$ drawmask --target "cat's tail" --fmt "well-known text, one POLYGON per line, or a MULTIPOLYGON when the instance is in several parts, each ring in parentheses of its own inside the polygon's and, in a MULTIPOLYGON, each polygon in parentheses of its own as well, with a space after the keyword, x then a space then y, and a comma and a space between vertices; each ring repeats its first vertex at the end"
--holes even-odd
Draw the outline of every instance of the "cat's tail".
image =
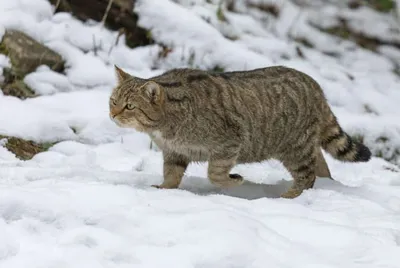
POLYGON ((351 138, 347 133, 343 131, 341 127, 338 123, 336 118, 330 110, 330 114, 325 122, 321 132, 321 144, 322 148, 332 155, 335 158, 341 161, 348 162, 366 162, 370 160, 371 156, 371 152, 368 147, 361 143, 351 138))

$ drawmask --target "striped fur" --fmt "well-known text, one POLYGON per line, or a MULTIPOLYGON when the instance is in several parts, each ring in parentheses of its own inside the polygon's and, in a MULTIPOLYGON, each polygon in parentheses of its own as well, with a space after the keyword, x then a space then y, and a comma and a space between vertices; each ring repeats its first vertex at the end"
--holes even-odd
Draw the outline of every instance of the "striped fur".
POLYGON ((342 130, 327 103, 319 84, 306 74, 290 68, 278 66, 249 71, 216 73, 190 69, 175 69, 150 79, 142 79, 134 77, 116 68, 120 84, 113 90, 110 100, 110 117, 120 126, 133 128, 148 134, 163 152, 164 158, 164 182, 158 188, 178 188, 188 163, 195 161, 208 161, 208 176, 211 182, 220 187, 228 187, 241 184, 243 180, 239 174, 230 174, 231 169, 237 164, 259 162, 272 158, 280 160, 291 174, 294 180, 292 187, 281 196, 288 198, 293 198, 301 194, 303 190, 313 187, 316 177, 330 177, 330 172, 322 153, 321 147, 339 160, 353 162, 368 161, 371 154, 367 147, 354 141, 342 130))
POLYGON ((332 114, 328 122, 324 127, 321 137, 321 146, 334 157, 339 160, 349 162, 365 162, 369 161, 371 157, 371 153, 369 149, 364 145, 354 140, 346 133, 342 129, 339 125, 335 117, 332 114))

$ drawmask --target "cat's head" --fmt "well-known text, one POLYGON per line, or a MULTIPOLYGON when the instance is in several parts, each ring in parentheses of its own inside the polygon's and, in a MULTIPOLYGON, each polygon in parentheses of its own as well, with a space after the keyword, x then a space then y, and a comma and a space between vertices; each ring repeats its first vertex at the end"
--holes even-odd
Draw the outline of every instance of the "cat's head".
POLYGON ((118 84, 114 89, 109 100, 109 110, 110 118, 118 125, 122 127, 132 128, 142 132, 152 132, 158 128, 164 118, 164 89, 157 83, 153 81, 134 77, 115 66, 115 70, 118 78, 118 84))

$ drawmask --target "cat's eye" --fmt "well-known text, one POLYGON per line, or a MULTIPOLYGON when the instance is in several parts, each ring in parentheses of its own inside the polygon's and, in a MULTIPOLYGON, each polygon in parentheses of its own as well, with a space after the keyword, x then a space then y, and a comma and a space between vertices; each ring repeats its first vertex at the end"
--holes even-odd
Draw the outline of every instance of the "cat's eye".
POLYGON ((132 104, 127 104, 127 106, 126 106, 128 110, 132 110, 136 107, 132 104))
POLYGON ((118 105, 117 104, 115 99, 111 99, 111 103, 114 105, 118 105))

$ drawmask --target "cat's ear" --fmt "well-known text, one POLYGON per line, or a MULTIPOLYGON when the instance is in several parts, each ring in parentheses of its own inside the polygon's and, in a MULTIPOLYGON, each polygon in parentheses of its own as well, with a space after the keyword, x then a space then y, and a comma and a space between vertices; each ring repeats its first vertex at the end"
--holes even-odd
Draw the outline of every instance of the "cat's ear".
POLYGON ((131 75, 130 75, 122 70, 118 66, 114 65, 115 71, 116 74, 118 79, 118 83, 120 84, 130 78, 131 78, 131 75))
POLYGON ((144 91, 145 96, 150 100, 150 102, 157 104, 161 104, 161 103, 163 100, 163 94, 164 96, 163 88, 157 83, 153 81, 149 81, 142 87, 144 91))

